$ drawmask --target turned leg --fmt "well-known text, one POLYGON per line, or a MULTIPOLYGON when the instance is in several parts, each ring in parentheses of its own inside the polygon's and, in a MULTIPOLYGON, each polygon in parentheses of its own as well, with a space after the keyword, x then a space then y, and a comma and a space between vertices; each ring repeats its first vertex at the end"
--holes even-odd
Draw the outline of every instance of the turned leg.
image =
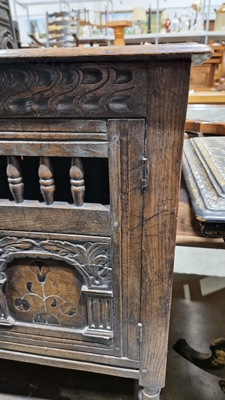
POLYGON ((142 400, 160 400, 160 390, 156 388, 149 389, 147 388, 143 388, 142 393, 142 400))

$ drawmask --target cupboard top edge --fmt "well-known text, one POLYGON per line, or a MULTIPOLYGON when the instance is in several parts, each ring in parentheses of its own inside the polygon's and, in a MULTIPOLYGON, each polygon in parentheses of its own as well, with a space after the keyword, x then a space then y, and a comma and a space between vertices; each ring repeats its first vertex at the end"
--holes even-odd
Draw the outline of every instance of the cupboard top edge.
POLYGON ((0 50, 0 57, 1 63, 17 63, 26 62, 26 60, 34 62, 45 61, 78 62, 113 61, 139 61, 159 59, 191 59, 193 65, 199 65, 212 56, 213 50, 208 46, 195 43, 182 43, 178 44, 166 44, 154 45, 114 46, 94 48, 56 48, 24 49, 0 50))

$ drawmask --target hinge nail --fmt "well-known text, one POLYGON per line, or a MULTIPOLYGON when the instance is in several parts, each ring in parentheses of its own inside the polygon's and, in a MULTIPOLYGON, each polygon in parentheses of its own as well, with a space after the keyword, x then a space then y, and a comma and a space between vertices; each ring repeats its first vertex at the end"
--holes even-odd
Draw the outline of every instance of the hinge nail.
POLYGON ((148 158, 144 157, 140 160, 140 170, 141 176, 142 188, 148 187, 147 186, 147 179, 148 175, 147 166, 147 159, 148 158))
POLYGON ((139 343, 142 342, 142 323, 138 323, 137 325, 138 329, 138 333, 137 338, 139 343))

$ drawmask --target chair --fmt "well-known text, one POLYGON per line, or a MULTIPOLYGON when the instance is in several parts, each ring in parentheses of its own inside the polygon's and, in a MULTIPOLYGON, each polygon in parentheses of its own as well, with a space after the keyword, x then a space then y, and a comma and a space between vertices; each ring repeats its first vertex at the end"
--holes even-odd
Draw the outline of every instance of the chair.
POLYGON ((214 53, 210 60, 208 60, 199 66, 193 66, 191 69, 190 85, 190 89, 199 90, 208 90, 213 87, 215 83, 219 81, 222 76, 223 78, 225 71, 225 53, 224 49, 225 49, 223 45, 213 44, 211 46, 214 51, 214 53))
POLYGON ((78 10, 76 11, 64 12, 58 12, 50 14, 46 11, 46 44, 43 44, 36 39, 34 35, 29 35, 36 44, 40 47, 78 47, 79 43, 78 36, 79 38, 79 31, 80 11, 78 10))

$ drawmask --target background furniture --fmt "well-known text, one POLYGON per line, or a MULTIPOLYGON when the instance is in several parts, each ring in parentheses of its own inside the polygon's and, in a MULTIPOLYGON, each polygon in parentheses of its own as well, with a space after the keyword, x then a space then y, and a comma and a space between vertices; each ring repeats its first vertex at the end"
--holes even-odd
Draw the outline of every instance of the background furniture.
MULTIPOLYGON (((206 238, 220 238, 225 239, 225 208, 224 193, 225 181, 224 176, 225 166, 224 161, 225 141, 225 137, 212 137, 193 138, 185 141, 184 147, 183 166, 183 173, 187 186, 196 220, 199 222, 202 233, 206 238)), ((189 361, 203 369, 210 370, 217 370, 222 369, 225 365, 225 339, 218 339, 212 342, 210 346, 211 353, 207 354, 196 351, 188 345, 185 339, 179 339, 174 346, 175 350, 189 361)), ((220 381, 221 387, 225 392, 225 381, 220 381)))
POLYGON ((113 28, 115 37, 114 41, 114 45, 117 46, 123 46, 125 45, 124 36, 124 29, 127 27, 131 27, 132 25, 132 23, 128 21, 124 20, 120 20, 122 21, 111 21, 106 23, 106 27, 113 28))
POLYGON ((176 218, 183 139, 191 61, 196 65, 211 56, 211 51, 207 46, 186 45, 151 47, 118 47, 91 49, 34 49, 0 53, 0 75, 4 77, 4 87, 0 88, 0 166, 3 177, 0 195, 0 357, 15 360, 89 371, 137 379, 143 388, 143 400, 159 400, 160 388, 164 386, 165 378, 173 264, 176 229, 176 218))
POLYGON ((36 44, 40 47, 77 47, 79 43, 79 32, 80 12, 78 9, 77 11, 65 12, 54 13, 52 14, 46 13, 46 44, 42 44, 39 40, 36 39, 34 35, 29 35, 36 44))
MULTIPOLYGON (((192 3, 190 1, 190 7, 186 7, 187 15, 192 18, 192 30, 185 32, 179 32, 161 33, 160 30, 162 25, 161 16, 163 10, 165 9, 171 21, 173 19, 175 12, 180 17, 183 10, 183 4, 177 7, 171 6, 172 2, 173 1, 167 0, 166 4, 163 0, 157 1, 157 8, 151 9, 152 21, 151 20, 152 33, 145 33, 140 35, 130 34, 125 34, 125 44, 138 44, 147 42, 152 43, 183 42, 185 41, 190 42, 211 43, 224 40, 224 31, 214 31, 214 26, 210 23, 216 16, 214 9, 216 4, 209 0, 203 1, 202 0, 204 20, 205 18, 204 25, 205 30, 194 30, 193 25, 193 18, 195 14, 191 6, 192 3), (156 20, 158 28, 155 30, 156 20)), ((24 26, 24 19, 20 14, 23 12, 29 22, 36 19, 36 7, 40 6, 39 11, 40 9, 39 15, 45 17, 45 12, 48 11, 43 0, 36 1, 24 0, 13 0, 14 4, 13 11, 16 13, 12 16, 19 22, 23 42, 28 43, 27 32, 24 26)), ((96 12, 98 6, 95 4, 95 11, 91 17, 90 21, 94 24, 99 24, 118 19, 117 17, 119 10, 115 11, 116 5, 114 5, 114 13, 113 10, 113 2, 110 0, 106 1, 101 5, 102 0, 95 0, 95 3, 99 1, 99 12, 96 12), (104 13, 107 18, 103 21, 98 20, 98 16, 101 17, 104 13)), ((62 11, 65 4, 60 0, 51 0, 51 4, 54 4, 55 9, 52 11, 62 11)), ((114 34, 109 35, 99 35, 98 39, 103 40, 107 39, 112 45, 114 38, 114 34)), ((73 6, 73 0, 67 0, 66 5, 69 12, 73 6)), ((79 4, 85 1, 83 0, 77 0, 79 4)), ((125 16, 119 19, 130 19, 125 16)), ((132 7, 128 12, 132 13, 132 7)), ((146 28, 148 24, 148 20, 146 20, 146 28)), ((216 5, 220 5, 219 1, 216 5)))
POLYGON ((47 33, 46 37, 47 41, 47 47, 53 46, 60 47, 67 47, 73 45, 78 46, 79 30, 80 10, 75 10, 77 11, 64 12, 49 14, 47 11, 46 16, 46 25, 47 33))
MULTIPOLYGON (((224 244, 221 238, 208 238, 204 237, 201 231, 199 223, 195 215, 191 202, 188 189, 186 185, 185 180, 182 173, 179 202, 176 244, 180 246, 190 247, 215 248, 219 248, 224 249, 224 244)), ((225 106, 205 105, 189 105, 187 115, 188 119, 186 120, 185 129, 186 132, 185 137, 186 139, 194 137, 225 136, 225 106), (197 121, 197 116, 201 120, 197 121)))
POLYGON ((12 22, 12 19, 10 10, 9 1, 5 0, 0 2, 0 48, 3 49, 10 49, 17 48, 18 46, 15 34, 14 26, 12 22))
POLYGON ((190 85, 190 89, 201 90, 207 88, 209 89, 214 87, 215 82, 218 82, 225 74, 225 45, 210 45, 214 51, 214 53, 210 60, 208 60, 200 66, 193 66, 191 69, 190 85))
POLYGON ((191 105, 196 105, 198 104, 203 106, 216 105, 214 106, 220 105, 222 105, 221 106, 225 104, 225 92, 223 91, 218 91, 206 90, 198 91, 190 92, 189 94, 188 103, 191 105))

